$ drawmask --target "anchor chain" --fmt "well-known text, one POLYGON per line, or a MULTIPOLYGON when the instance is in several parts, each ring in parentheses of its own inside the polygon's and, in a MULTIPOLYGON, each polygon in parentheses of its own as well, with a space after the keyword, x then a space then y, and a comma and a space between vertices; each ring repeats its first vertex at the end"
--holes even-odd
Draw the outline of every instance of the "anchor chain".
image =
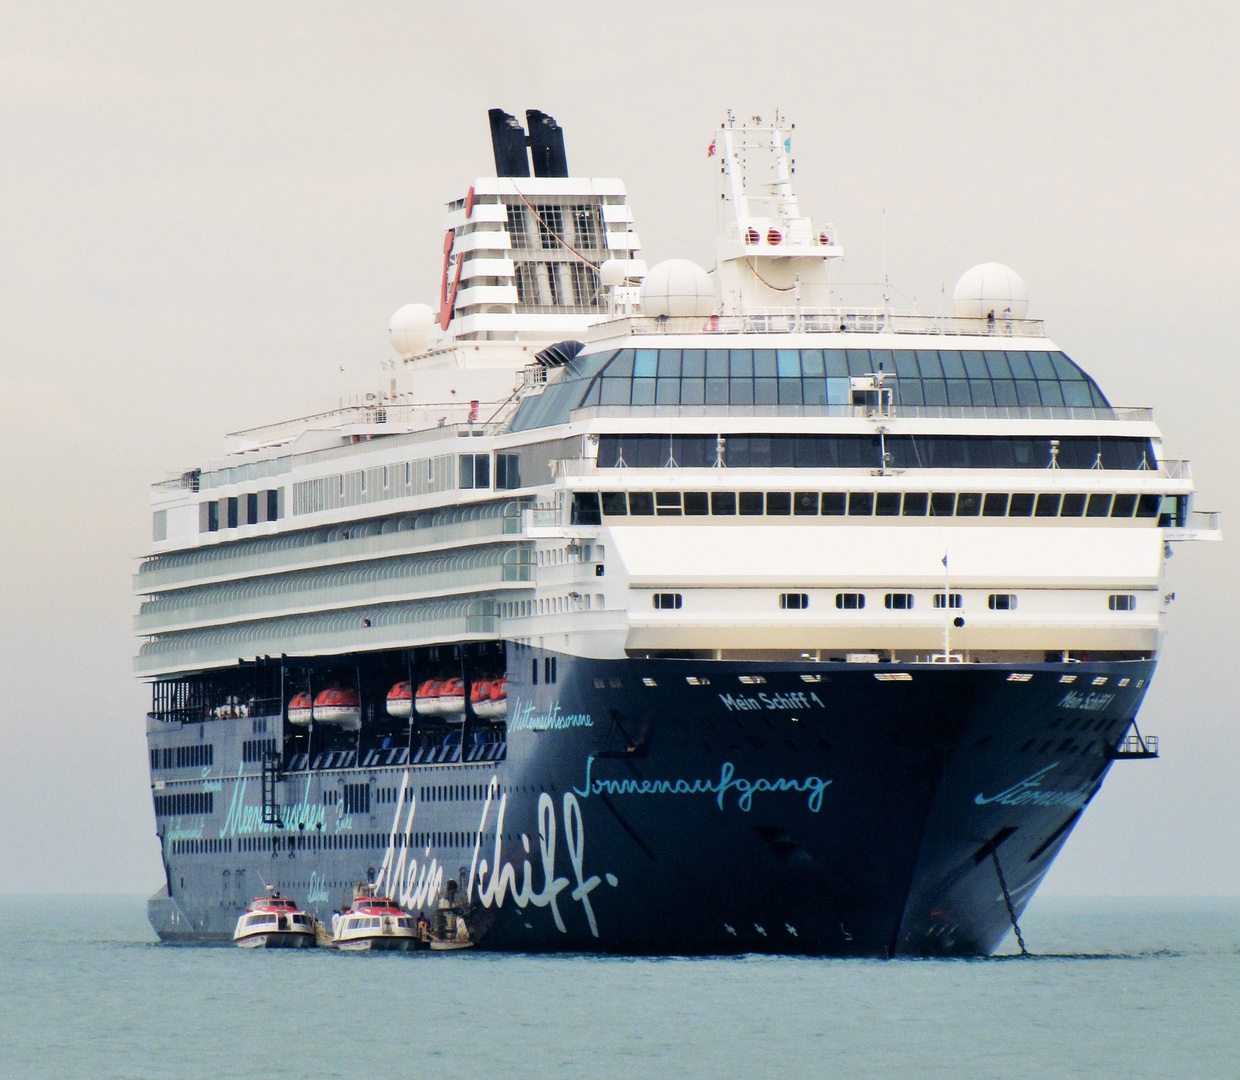
POLYGON ((1022 957, 1029 955, 1019 926, 1010 895, 1000 864, 995 846, 992 844, 990 850, 992 859, 1002 891, 1007 910, 1022 957))

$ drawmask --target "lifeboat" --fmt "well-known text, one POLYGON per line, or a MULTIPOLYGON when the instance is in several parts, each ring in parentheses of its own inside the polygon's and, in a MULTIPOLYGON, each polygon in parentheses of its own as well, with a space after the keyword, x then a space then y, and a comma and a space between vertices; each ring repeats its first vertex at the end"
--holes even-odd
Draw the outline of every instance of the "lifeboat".
POLYGON ((426 716, 456 716, 464 712, 464 685, 461 679, 428 680, 419 686, 415 700, 415 707, 418 714, 426 716))
POLYGON ((361 725, 361 715, 358 691, 350 688, 332 687, 320 692, 314 699, 313 716, 317 722, 333 725, 350 730, 358 730, 361 725))
POLYGON ((424 942, 414 918, 395 904, 393 900, 383 897, 363 896, 356 899, 348 911, 333 917, 332 945, 344 951, 407 951, 424 946, 424 942))
POLYGON ((305 692, 300 692, 293 697, 289 703, 288 710, 288 719, 291 724, 306 725, 310 724, 312 713, 312 705, 310 695, 305 692))
POLYGON ((273 890, 269 895, 254 899, 238 921, 234 933, 234 944, 242 948, 307 948, 317 945, 315 920, 312 916, 298 909, 291 899, 282 897, 273 890))
POLYGON ((413 696, 411 683, 407 681, 396 683, 387 694, 386 703, 387 714, 391 717, 405 720, 411 716, 413 705, 413 696))
POLYGON ((493 719, 503 717, 507 710, 505 678, 479 680, 472 684, 470 697, 472 713, 480 719, 493 719))

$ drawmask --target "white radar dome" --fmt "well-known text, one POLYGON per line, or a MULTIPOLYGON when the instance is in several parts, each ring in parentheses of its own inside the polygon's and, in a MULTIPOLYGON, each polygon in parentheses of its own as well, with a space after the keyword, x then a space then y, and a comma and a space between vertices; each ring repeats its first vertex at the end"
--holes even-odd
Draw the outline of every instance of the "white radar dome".
POLYGON ((1014 270, 1002 264, 991 262, 973 267, 964 273, 956 284, 953 296, 956 316, 960 318, 986 319, 993 310, 996 319, 1024 319, 1028 308, 1028 292, 1025 282, 1014 270))
POLYGON ((429 305, 418 303, 412 303, 404 306, 394 313, 390 321, 389 330, 389 339, 394 350, 403 358, 411 356, 422 350, 434 320, 434 313, 429 305))
POLYGON ((702 317, 712 315, 716 309, 715 289, 710 277, 702 267, 689 260, 673 259, 656 264, 646 276, 641 291, 642 313, 650 317, 702 317))

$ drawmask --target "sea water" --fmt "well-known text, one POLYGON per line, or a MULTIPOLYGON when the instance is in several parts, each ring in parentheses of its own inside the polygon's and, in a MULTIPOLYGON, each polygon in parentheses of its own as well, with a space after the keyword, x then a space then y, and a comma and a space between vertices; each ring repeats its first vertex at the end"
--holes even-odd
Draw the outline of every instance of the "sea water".
POLYGON ((482 952, 372 956, 321 950, 293 952, 160 945, 146 924, 142 898, 0 897, 0 1076, 7 1078, 140 1078, 429 1077, 509 1080, 565 1076, 588 1078, 772 1077, 1137 1078, 1240 1077, 1240 900, 1037 900, 1022 922, 1031 959, 1006 954, 989 960, 888 962, 767 958, 663 960, 488 955, 482 952))

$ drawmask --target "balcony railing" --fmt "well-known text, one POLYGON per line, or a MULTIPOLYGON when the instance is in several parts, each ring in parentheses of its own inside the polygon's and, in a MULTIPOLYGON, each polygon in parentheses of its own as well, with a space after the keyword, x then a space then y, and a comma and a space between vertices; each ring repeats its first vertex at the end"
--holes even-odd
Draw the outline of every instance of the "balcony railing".
MULTIPOLYGON (((870 407, 845 404, 785 404, 762 405, 600 405, 583 407, 572 411, 570 419, 574 421, 596 418, 751 418, 755 417, 864 418, 875 416, 870 407)), ((1153 409, 1134 407, 1001 406, 931 406, 893 405, 883 418, 975 419, 992 420, 1062 420, 1152 422, 1153 409)))

